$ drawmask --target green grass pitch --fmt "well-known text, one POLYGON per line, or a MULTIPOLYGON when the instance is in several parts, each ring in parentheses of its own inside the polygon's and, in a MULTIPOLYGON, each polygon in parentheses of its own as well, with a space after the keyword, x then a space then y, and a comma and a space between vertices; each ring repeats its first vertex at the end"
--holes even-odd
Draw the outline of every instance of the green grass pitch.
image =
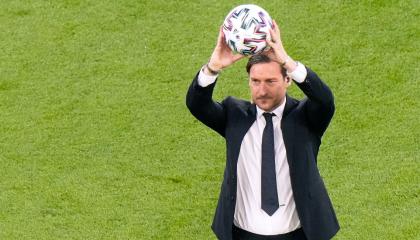
MULTIPOLYGON (((197 70, 207 61, 215 44, 218 28, 228 11, 242 2, 214 1, 84 0, 2 0, 0 4, 0 239, 215 239, 210 228, 223 174, 225 148, 223 139, 194 119, 185 106, 186 91, 197 70)), ((341 224, 341 230, 335 239, 420 239, 420 28, 420 1, 368 0, 359 1, 333 0, 299 1, 286 0, 282 1, 254 1, 269 12, 279 23, 285 47, 290 55, 315 70, 335 93, 337 111, 323 139, 318 165, 325 181, 341 224)), ((223 72, 215 91, 215 98, 220 100, 229 95, 249 99, 245 64, 243 60, 223 72)), ((303 97, 296 86, 291 86, 290 95, 303 97)))

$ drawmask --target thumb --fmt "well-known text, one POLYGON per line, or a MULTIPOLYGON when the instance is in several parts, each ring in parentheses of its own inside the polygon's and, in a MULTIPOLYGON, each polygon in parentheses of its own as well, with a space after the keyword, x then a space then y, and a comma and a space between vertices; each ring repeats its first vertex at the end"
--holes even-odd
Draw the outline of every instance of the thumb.
POLYGON ((236 54, 234 55, 233 56, 233 61, 235 62, 245 57, 244 55, 240 54, 236 54))

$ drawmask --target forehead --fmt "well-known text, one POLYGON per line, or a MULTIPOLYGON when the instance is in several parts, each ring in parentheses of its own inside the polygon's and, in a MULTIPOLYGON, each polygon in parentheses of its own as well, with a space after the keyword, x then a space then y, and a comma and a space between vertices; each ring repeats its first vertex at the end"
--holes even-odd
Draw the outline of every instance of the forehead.
POLYGON ((250 78, 273 78, 282 77, 281 70, 281 69, 278 63, 274 62, 270 62, 268 63, 258 63, 252 66, 250 70, 250 78))

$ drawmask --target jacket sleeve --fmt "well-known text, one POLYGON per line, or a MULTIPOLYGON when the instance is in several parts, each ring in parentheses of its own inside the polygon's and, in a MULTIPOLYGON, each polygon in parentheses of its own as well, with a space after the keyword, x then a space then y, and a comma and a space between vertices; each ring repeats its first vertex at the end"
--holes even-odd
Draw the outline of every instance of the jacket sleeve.
POLYGON ((305 79, 302 83, 297 83, 298 87, 302 90, 307 97, 304 101, 304 107, 307 119, 309 123, 311 129, 320 137, 322 137, 330 122, 332 118, 335 111, 334 97, 329 87, 319 78, 315 72, 308 68, 307 69, 307 75, 305 79))
POLYGON ((224 137, 225 135, 225 128, 226 114, 225 109, 222 103, 217 102, 212 99, 213 90, 217 81, 210 85, 206 87, 201 87, 198 83, 198 72, 190 86, 187 93, 186 100, 186 104, 191 113, 195 117, 200 121, 224 137))

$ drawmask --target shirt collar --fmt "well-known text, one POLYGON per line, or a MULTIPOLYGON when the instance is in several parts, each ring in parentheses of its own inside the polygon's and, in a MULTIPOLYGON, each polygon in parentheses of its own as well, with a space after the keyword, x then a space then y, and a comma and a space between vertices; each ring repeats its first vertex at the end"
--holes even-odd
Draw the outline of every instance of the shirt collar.
MULTIPOLYGON (((272 111, 270 112, 273 113, 277 116, 277 117, 282 118, 282 117, 286 102, 286 97, 284 97, 284 99, 283 103, 276 108, 272 111)), ((257 118, 258 118, 262 117, 263 113, 267 112, 263 110, 257 106, 256 105, 257 113, 257 118)))

